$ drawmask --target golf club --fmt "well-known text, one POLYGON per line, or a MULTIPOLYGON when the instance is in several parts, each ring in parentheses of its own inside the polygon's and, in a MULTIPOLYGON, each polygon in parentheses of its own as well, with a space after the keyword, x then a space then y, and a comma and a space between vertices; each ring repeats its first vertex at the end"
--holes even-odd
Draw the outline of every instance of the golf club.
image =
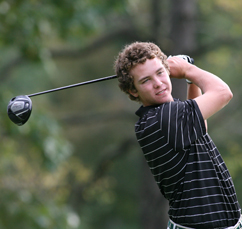
POLYGON ((115 75, 111 75, 113 76, 109 76, 101 78, 83 82, 75 84, 65 86, 48 90, 31 94, 27 95, 20 95, 13 98, 9 102, 7 110, 10 120, 19 126, 20 126, 26 123, 29 118, 32 111, 32 102, 30 98, 31 97, 58 91, 62 90, 76 87, 80 86, 108 80, 113 79, 118 77, 115 75))
MULTIPOLYGON (((31 97, 58 91, 62 90, 76 87, 94 83, 102 81, 104 81, 112 79, 117 78, 116 74, 111 76, 109 76, 101 78, 88 81, 82 82, 75 84, 65 86, 40 92, 35 93, 27 95, 20 95, 15 97, 11 99, 8 105, 7 110, 10 120, 19 126, 21 126, 27 122, 31 114, 32 110, 32 102, 30 98, 31 97)), ((192 64, 195 63, 193 59, 186 55, 178 55, 176 56, 182 59, 183 59, 192 64)), ((171 56, 167 57, 170 58, 171 56)))

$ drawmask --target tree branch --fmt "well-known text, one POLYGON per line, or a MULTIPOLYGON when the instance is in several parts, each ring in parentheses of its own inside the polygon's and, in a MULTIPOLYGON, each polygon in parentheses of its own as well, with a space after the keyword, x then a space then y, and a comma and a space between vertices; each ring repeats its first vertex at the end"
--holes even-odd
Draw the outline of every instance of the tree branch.
POLYGON ((138 39, 139 35, 135 30, 136 29, 128 27, 130 28, 123 28, 119 30, 106 34, 100 37, 85 47, 73 50, 69 49, 64 50, 51 50, 51 54, 54 59, 63 58, 80 58, 86 56, 91 53, 115 40, 124 38, 127 41, 138 39))

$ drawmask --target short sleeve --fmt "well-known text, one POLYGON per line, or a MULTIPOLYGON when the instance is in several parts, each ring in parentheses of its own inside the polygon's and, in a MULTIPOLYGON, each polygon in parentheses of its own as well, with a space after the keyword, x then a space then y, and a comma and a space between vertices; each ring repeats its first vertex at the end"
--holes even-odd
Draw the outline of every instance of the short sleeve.
POLYGON ((177 151, 188 148, 189 146, 206 133, 206 129, 203 117, 197 104, 195 100, 187 100, 183 102, 181 101, 176 101, 168 103, 164 105, 161 111, 161 129, 164 135, 168 137, 167 142, 177 151))

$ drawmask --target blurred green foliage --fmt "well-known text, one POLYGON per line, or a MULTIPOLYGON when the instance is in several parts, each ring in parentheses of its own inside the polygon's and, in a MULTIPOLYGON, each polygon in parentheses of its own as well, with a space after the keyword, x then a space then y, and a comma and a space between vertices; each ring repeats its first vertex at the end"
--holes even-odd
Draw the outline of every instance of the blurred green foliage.
MULTIPOLYGON (((155 1, 123 1, 93 0, 89 1, 73 0, 47 1, 25 0, 10 0, 0 2, 0 102, 0 147, 1 151, 0 170, 1 203, 0 208, 0 228, 27 228, 69 229, 80 228, 84 229, 101 228, 142 228, 140 221, 140 204, 142 180, 141 174, 142 162, 142 154, 135 140, 133 130, 136 119, 134 113, 139 105, 129 101, 119 90, 116 81, 102 83, 33 98, 33 111, 29 121, 22 127, 15 126, 7 117, 6 110, 8 102, 14 95, 31 93, 113 74, 113 60, 124 44, 137 38, 141 40, 152 40, 150 26, 154 16, 151 9, 155 1)), ((242 145, 241 139, 241 80, 242 64, 241 51, 242 17, 240 12, 241 4, 239 0, 232 1, 218 0, 214 1, 205 0, 197 2, 196 29, 196 37, 197 47, 191 55, 195 58, 196 65, 218 75, 229 84, 235 96, 229 105, 209 120, 209 132, 222 154, 234 180, 240 203, 242 200, 242 183, 240 176, 242 169, 240 149, 242 145)), ((169 35, 169 24, 164 23, 161 33, 161 47, 169 51, 169 35)), ((169 14, 169 1, 164 1, 160 10, 167 18, 169 14)))

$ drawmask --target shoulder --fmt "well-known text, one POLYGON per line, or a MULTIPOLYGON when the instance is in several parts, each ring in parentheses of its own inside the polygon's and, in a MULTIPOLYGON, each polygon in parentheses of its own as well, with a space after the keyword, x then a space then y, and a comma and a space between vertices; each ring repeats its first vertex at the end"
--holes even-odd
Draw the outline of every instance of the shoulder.
POLYGON ((189 116, 197 116, 197 118, 202 120, 203 118, 200 111, 198 106, 195 100, 191 100, 181 101, 177 99, 174 99, 176 100, 170 102, 155 106, 143 107, 142 105, 136 113, 140 118, 138 122, 135 124, 148 123, 152 123, 157 121, 161 124, 163 120, 165 123, 170 122, 168 123, 176 121, 174 120, 184 119, 184 117, 189 116))
POLYGON ((169 112, 169 114, 178 113, 185 113, 196 112, 200 112, 199 108, 195 100, 189 100, 181 101, 177 99, 169 103, 163 104, 163 110, 167 112, 169 112))

